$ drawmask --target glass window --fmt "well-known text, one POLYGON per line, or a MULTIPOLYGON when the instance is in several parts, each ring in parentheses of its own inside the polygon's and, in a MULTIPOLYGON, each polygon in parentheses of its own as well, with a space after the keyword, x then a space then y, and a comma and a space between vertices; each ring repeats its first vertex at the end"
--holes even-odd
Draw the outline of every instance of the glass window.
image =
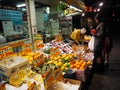
POLYGON ((24 39, 29 38, 29 32, 28 28, 27 13, 25 3, 25 1, 23 0, 1 0, 0 3, 0 7, 1 5, 0 10, 0 44, 14 41, 19 40, 20 40, 24 39))

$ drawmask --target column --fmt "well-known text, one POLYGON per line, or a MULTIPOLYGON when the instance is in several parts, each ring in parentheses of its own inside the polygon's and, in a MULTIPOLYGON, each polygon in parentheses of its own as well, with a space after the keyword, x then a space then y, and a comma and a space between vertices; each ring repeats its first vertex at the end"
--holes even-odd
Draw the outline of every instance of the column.
POLYGON ((36 33, 37 35, 37 29, 36 18, 35 5, 34 0, 25 0, 26 4, 27 12, 28 23, 29 33, 30 41, 32 44, 34 40, 33 37, 36 33))

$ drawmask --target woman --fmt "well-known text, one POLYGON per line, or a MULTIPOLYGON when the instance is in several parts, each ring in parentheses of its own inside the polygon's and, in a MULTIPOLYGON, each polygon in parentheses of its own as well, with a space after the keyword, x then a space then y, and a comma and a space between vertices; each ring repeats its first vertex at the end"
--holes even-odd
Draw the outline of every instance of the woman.
POLYGON ((105 33, 105 24, 106 23, 102 22, 102 16, 99 15, 101 14, 97 14, 96 16, 95 14, 94 20, 95 18, 96 25, 97 25, 95 30, 97 30, 95 32, 97 33, 91 33, 95 36, 94 49, 94 55, 93 66, 93 70, 96 72, 98 72, 104 69, 104 61, 102 57, 102 51, 104 47, 105 33))
POLYGON ((113 47, 113 41, 112 43, 111 33, 109 28, 109 24, 108 23, 110 22, 106 22, 106 26, 105 37, 105 42, 103 52, 103 57, 105 61, 105 65, 108 66, 109 66, 109 54, 111 51, 113 47))

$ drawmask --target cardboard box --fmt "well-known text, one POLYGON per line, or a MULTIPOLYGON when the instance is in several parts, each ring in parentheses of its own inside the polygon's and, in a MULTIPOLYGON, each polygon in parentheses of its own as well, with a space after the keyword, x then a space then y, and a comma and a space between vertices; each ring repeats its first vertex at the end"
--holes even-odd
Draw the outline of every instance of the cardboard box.
POLYGON ((55 82, 47 89, 50 90, 81 90, 81 81, 77 80, 69 79, 63 78, 62 81, 56 82, 55 82))
POLYGON ((7 63, 7 60, 9 62, 9 59, 5 59, 5 61, 4 60, 0 61, 0 73, 3 76, 3 78, 9 78, 12 74, 22 69, 24 69, 26 68, 29 67, 29 63, 28 60, 25 60, 24 58, 21 57, 18 57, 22 61, 16 63, 15 62, 12 64, 12 61, 10 65, 5 65, 5 64, 3 64, 3 61, 4 63, 6 62, 7 63), (12 64, 12 65, 11 65, 12 64))
POLYGON ((62 81, 65 82, 67 81, 71 83, 72 84, 76 84, 80 86, 81 86, 81 81, 79 80, 69 79, 67 78, 63 78, 62 81))

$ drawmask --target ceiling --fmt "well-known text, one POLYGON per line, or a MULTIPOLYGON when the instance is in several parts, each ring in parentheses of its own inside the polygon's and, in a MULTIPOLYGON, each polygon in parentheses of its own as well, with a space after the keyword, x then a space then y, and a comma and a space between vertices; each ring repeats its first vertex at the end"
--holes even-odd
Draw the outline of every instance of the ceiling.
POLYGON ((25 2, 25 0, 0 0, 0 4, 2 5, 15 6, 16 4, 25 2))
MULTIPOLYGON (((86 6, 90 6, 94 7, 99 6, 97 5, 101 2, 104 2, 105 3, 104 7, 105 5, 105 8, 114 8, 119 7, 120 9, 120 0, 75 0, 78 1, 83 1, 84 2, 86 6)), ((16 4, 25 2, 25 0, 0 0, 0 4, 9 5, 16 5, 16 4)), ((43 5, 47 6, 46 5, 38 2, 35 4, 39 4, 41 6, 45 6, 43 5)), ((67 0, 61 0, 64 1, 69 1, 67 0)), ((36 1, 38 1, 36 0, 34 0, 36 1)), ((71 1, 73 0, 69 0, 71 1)), ((39 1, 41 0, 38 0, 39 1)))
MULTIPOLYGON (((107 15, 108 16, 112 16, 114 14, 118 17, 120 17, 120 0, 84 0, 85 5, 87 6, 91 6, 93 9, 98 8, 99 8, 99 3, 102 2, 105 4, 101 7, 100 6, 101 10, 101 13, 107 15)), ((93 13, 93 12, 92 11, 92 13, 93 13)))
MULTIPOLYGON (((100 8, 103 10, 100 10, 104 13, 111 15, 113 13, 114 13, 118 16, 120 16, 120 0, 75 0, 78 1, 83 1, 85 5, 86 6, 90 6, 94 8, 92 9, 97 8, 99 7, 99 3, 102 2, 104 3, 103 7, 100 8)), ((14 6, 12 5, 17 6, 15 5, 19 3, 23 3, 26 1, 24 0, 0 0, 0 4, 3 5, 14 6)), ((39 8, 48 6, 50 5, 47 5, 41 2, 44 2, 44 0, 39 0, 35 0, 35 4, 36 8, 39 8)), ((67 0, 61 0, 64 1, 69 1, 67 0)), ((54 1, 58 1, 56 0, 51 0, 54 1)), ((69 0, 72 1, 74 0, 69 0)), ((46 1, 48 0, 45 0, 46 1)))
POLYGON ((84 0, 85 5, 88 6, 93 6, 93 7, 98 5, 100 2, 104 2, 107 6, 105 6, 111 8, 112 7, 116 7, 116 5, 119 5, 120 7, 120 0, 84 0))
MULTIPOLYGON (((0 0, 0 5, 15 6, 18 4, 26 3, 25 2, 25 0, 0 0)), ((50 6, 36 1, 35 0, 35 4, 36 8, 39 8, 48 6, 50 6)))

